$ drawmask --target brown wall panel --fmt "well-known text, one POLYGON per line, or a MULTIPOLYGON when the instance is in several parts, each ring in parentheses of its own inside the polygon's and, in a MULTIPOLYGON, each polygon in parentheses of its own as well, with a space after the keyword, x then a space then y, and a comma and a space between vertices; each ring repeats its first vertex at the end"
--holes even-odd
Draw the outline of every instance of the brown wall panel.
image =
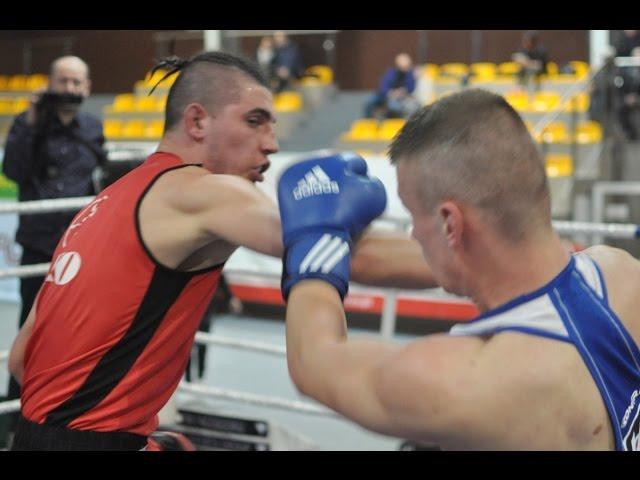
POLYGON ((438 64, 455 62, 468 63, 472 62, 472 39, 470 30, 429 30, 427 33, 427 63, 434 63, 438 64))
MULTIPOLYGON (((556 62, 561 65, 573 60, 589 61, 589 35, 587 30, 542 30, 539 35, 540 43, 546 47, 550 61, 556 62)), ((509 61, 513 52, 520 48, 522 36, 525 30, 482 30, 482 52, 484 60, 497 63, 509 61)))
MULTIPOLYGON (((132 91, 135 81, 143 78, 145 74, 154 64, 157 50, 153 36, 154 30, 100 30, 96 31, 80 30, 50 31, 8 31, 0 32, 0 51, 12 53, 0 57, 0 72, 5 74, 26 73, 46 73, 52 60, 62 54, 71 53, 84 59, 90 66, 94 93, 112 93, 132 91), (30 71, 25 71, 25 62, 23 58, 23 47, 27 41, 31 47, 30 71)), ((196 51, 201 50, 201 42, 192 45, 176 42, 176 54, 184 54, 183 50, 196 51)))
POLYGON ((393 64, 395 55, 401 52, 406 52, 415 58, 418 44, 418 34, 416 30, 347 30, 338 32, 336 42, 336 80, 341 89, 371 89, 376 88, 381 77, 387 68, 393 64))
MULTIPOLYGON (((6 74, 46 72, 51 61, 71 48, 71 52, 85 59, 91 67, 94 93, 111 93, 131 91, 135 81, 142 78, 153 64, 157 54, 166 50, 166 45, 158 47, 154 39, 155 30, 75 30, 49 31, 0 31, 0 73, 6 74), (31 42, 31 58, 24 58, 22 47, 26 41, 31 42), (31 65, 30 71, 25 71, 25 65, 31 65)), ((497 62, 507 61, 520 44, 523 30, 435 30, 423 31, 409 30, 343 30, 336 35, 335 65, 335 80, 342 89, 375 89, 387 66, 392 65, 395 54, 404 51, 415 57, 419 54, 425 56, 419 60, 435 63, 458 62, 471 63, 474 53, 482 60, 497 62), (421 46, 420 38, 427 39, 421 46)), ((571 60, 589 60, 588 30, 567 31, 555 30, 541 30, 540 35, 541 41, 547 48, 551 60, 561 64, 571 60)), ((322 44, 326 37, 322 35, 295 35, 291 38, 299 44, 305 65, 325 63, 327 59, 322 44)), ((174 53, 187 57, 201 50, 202 45, 197 39, 176 40, 174 53)), ((258 38, 244 38, 240 48, 245 55, 254 56, 258 38)))

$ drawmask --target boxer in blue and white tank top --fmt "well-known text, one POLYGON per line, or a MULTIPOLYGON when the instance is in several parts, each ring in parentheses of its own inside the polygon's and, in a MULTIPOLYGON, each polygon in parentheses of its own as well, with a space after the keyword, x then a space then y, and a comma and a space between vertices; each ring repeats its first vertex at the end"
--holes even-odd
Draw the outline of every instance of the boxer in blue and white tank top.
POLYGON ((539 290, 517 298, 493 310, 487 311, 471 322, 454 326, 449 335, 493 335, 500 332, 513 331, 550 338, 572 344, 580 353, 600 391, 612 424, 617 450, 640 451, 640 350, 616 314, 609 306, 605 282, 598 266, 587 254, 579 253, 573 256, 567 266, 556 278, 539 290))
MULTIPOLYGON (((287 257, 285 285, 288 365, 293 381, 302 392, 373 431, 447 449, 500 450, 639 450, 640 429, 640 262, 625 251, 607 246, 594 246, 572 255, 552 225, 552 195, 540 152, 522 119, 503 97, 480 89, 465 89, 422 108, 407 121, 389 148, 390 159, 397 167, 398 195, 411 216, 415 248, 398 248, 389 243, 383 262, 388 285, 411 287, 409 279, 402 281, 399 265, 413 265, 415 272, 428 272, 445 291, 473 300, 481 316, 446 333, 427 335, 399 345, 387 340, 347 338, 347 324, 341 301, 349 270, 330 269, 310 279, 294 273, 306 271, 305 255, 287 257)), ((375 205, 373 196, 354 184, 349 196, 334 201, 335 214, 317 215, 318 208, 288 198, 291 187, 301 181, 301 174, 289 169, 280 180, 281 216, 285 233, 300 224, 322 237, 349 230, 362 205, 375 205)), ((377 255, 367 255, 371 271, 379 264, 377 255)), ((366 238, 355 250, 362 253, 372 241, 366 238)))

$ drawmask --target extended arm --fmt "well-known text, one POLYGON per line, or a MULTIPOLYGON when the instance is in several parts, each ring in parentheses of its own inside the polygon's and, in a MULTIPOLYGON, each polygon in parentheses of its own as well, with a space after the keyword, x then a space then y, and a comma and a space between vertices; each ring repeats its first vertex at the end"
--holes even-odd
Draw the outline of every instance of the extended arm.
POLYGON ((392 288, 417 289, 434 288, 438 286, 428 265, 425 260, 420 246, 417 241, 406 234, 398 232, 375 231, 371 229, 355 244, 351 264, 351 277, 353 281, 367 285, 392 288))
POLYGON ((283 255, 282 234, 279 212, 273 201, 247 180, 240 177, 227 175, 208 175, 197 181, 206 183, 195 187, 205 194, 198 194, 199 209, 198 220, 203 230, 232 244, 249 248, 258 252, 278 257, 283 255))

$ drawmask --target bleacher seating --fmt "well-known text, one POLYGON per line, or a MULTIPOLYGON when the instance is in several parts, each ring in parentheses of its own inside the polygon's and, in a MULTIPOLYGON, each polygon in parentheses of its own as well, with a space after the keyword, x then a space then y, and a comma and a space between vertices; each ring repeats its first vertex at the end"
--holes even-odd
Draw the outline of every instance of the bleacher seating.
MULTIPOLYGON (((599 124, 588 119, 590 97, 584 88, 589 72, 589 64, 577 61, 569 63, 575 73, 561 73, 556 63, 550 62, 547 75, 543 75, 536 91, 519 86, 517 77, 520 67, 515 61, 496 64, 485 62, 471 64, 451 63, 442 65, 430 64, 417 66, 418 78, 430 83, 434 97, 438 99, 467 87, 479 87, 503 95, 507 102, 520 114, 539 147, 541 153, 546 162, 550 182, 562 208, 555 206, 554 216, 561 216, 567 213, 569 205, 568 197, 573 179, 597 179, 600 174, 600 157, 603 137, 602 128, 599 124), (567 98, 570 89, 574 94, 567 98)), ((337 148, 346 148, 361 152, 382 154, 403 124, 403 120, 388 120, 379 123, 371 119, 361 119, 352 123, 349 131, 343 133, 336 142, 337 148)))

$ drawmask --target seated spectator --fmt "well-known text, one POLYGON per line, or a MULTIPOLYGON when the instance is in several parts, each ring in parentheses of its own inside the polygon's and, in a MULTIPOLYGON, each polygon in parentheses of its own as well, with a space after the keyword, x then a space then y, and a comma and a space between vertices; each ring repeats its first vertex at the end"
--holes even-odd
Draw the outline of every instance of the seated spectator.
MULTIPOLYGON (((619 116, 621 125, 626 135, 629 140, 636 141, 640 139, 640 67, 633 66, 621 69, 620 79, 622 80, 620 87, 621 100, 620 105, 619 116)), ((630 55, 640 59, 640 47, 635 47, 630 55)))
POLYGON ((638 30, 623 30, 623 35, 616 43, 614 47, 616 51, 616 56, 623 57, 628 57, 633 55, 633 51, 636 47, 640 47, 640 35, 638 30))
POLYGON ((387 118, 406 118, 419 108, 419 103, 413 95, 416 85, 416 80, 411 57, 406 53, 399 53, 395 59, 395 65, 387 70, 382 79, 378 90, 368 101, 365 107, 365 117, 382 119, 387 118))
POLYGON ((301 78, 304 71, 302 60, 298 46, 289 39, 284 32, 278 31, 274 33, 273 39, 275 46, 275 51, 273 61, 273 68, 275 75, 274 89, 275 93, 279 93, 291 86, 292 80, 301 78))
POLYGON ((538 87, 540 76, 547 73, 548 56, 545 47, 539 43, 538 31, 527 31, 523 36, 521 49, 514 53, 512 57, 514 61, 521 65, 521 69, 518 76, 519 80, 522 85, 527 85, 533 79, 538 87))
POLYGON ((262 70, 265 76, 270 80, 274 77, 274 60, 275 56, 274 43, 272 37, 264 36, 261 40, 256 52, 256 61, 262 70))

